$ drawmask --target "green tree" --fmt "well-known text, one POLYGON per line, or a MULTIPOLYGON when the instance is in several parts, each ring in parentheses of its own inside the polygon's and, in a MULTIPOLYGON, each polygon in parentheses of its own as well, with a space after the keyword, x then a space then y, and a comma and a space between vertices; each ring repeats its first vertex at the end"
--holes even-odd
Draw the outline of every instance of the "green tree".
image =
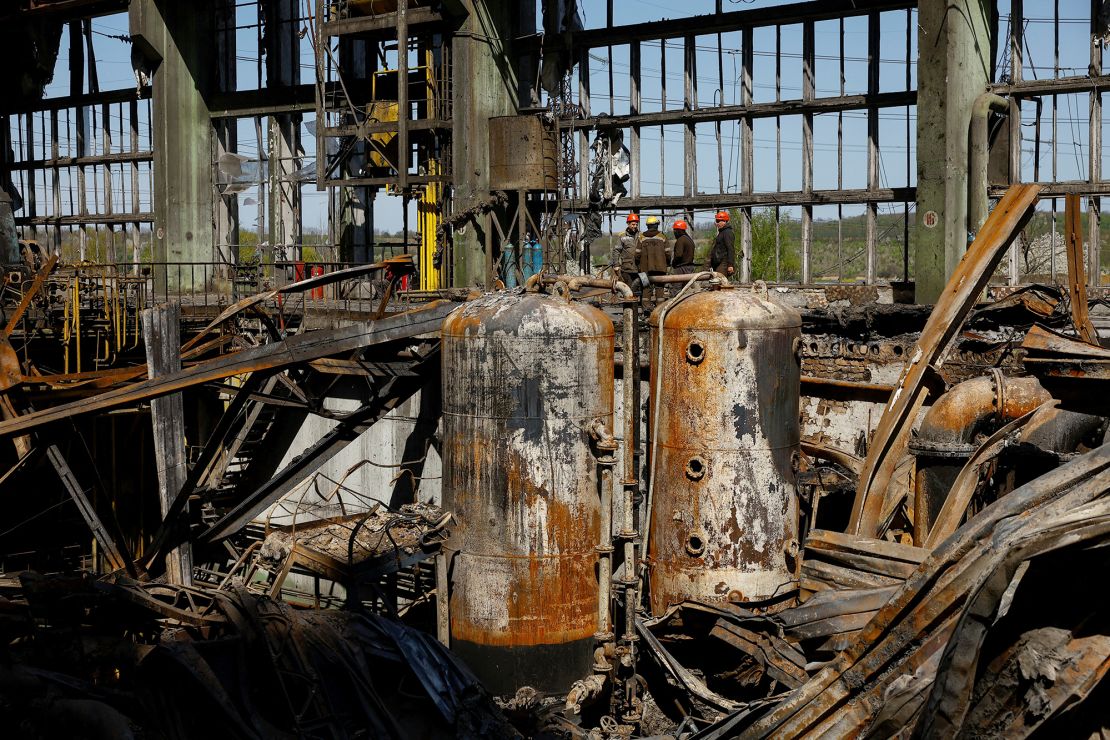
MULTIPOLYGON (((799 280, 801 270, 800 259, 797 250, 789 247, 789 237, 794 231, 793 218, 787 213, 780 213, 777 223, 774 208, 753 209, 751 219, 752 233, 751 280, 776 281, 776 229, 778 234, 779 270, 778 281, 799 280)), ((739 229, 734 229, 736 238, 736 248, 737 262, 740 262, 742 253, 739 229)), ((732 223, 739 225, 741 216, 739 209, 732 209, 732 223)))

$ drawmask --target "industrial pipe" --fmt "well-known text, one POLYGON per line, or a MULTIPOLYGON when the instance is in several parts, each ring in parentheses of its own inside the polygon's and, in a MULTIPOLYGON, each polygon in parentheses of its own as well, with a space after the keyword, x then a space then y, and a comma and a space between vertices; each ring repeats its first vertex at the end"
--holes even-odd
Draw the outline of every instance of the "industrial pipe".
POLYGON ((525 281, 525 292, 538 292, 541 285, 552 285, 560 283, 565 283, 570 291, 579 291, 584 287, 608 289, 625 299, 634 297, 632 289, 626 284, 618 280, 607 280, 582 276, 535 273, 525 281))
POLYGON ((1018 105, 1017 100, 1004 98, 992 93, 986 92, 977 97, 972 107, 969 136, 968 174, 967 230, 969 234, 969 241, 977 234, 987 217, 989 209, 988 186, 989 143, 989 114, 992 110, 1001 113, 1007 113, 1011 121, 1017 121, 1018 105))
POLYGON ((957 384, 939 398, 924 416, 917 436, 910 442, 909 449, 917 460, 914 513, 914 544, 922 545, 964 463, 977 448, 975 441, 977 437, 1030 412, 1052 399, 1035 378, 1009 378, 996 370, 990 374, 957 384))
POLYGON ((1106 418, 1061 410, 1052 401, 1039 406, 1035 411, 1005 425, 992 434, 964 465, 955 482, 946 495, 943 505, 934 520, 924 544, 926 548, 933 549, 952 534, 959 526, 977 486, 978 468, 988 461, 997 459, 1006 448, 1012 448, 1010 467, 1012 471, 1008 488, 1013 490, 1043 475, 1062 464, 1084 444, 1093 447, 1100 446, 1106 418))
POLYGON ((619 535, 624 545, 625 629, 623 640, 629 650, 636 639, 635 620, 636 611, 639 604, 639 578, 635 547, 635 542, 639 535, 635 520, 635 496, 639 488, 636 464, 636 441, 638 434, 639 423, 637 386, 640 374, 637 324, 635 315, 636 305, 632 300, 626 300, 623 312, 622 353, 622 413, 624 444, 622 487, 623 491, 622 530, 619 535))
POLYGON ((687 283, 694 281, 718 279, 727 282, 727 277, 720 272, 704 271, 697 273, 675 274, 648 276, 648 282, 652 284, 664 284, 687 283))
POLYGON ((606 425, 598 419, 588 430, 592 442, 600 476, 601 501, 600 536, 599 544, 595 548, 598 553, 598 628, 596 637, 599 642, 607 642, 613 639, 613 633, 610 616, 612 573, 612 513, 614 494, 613 469, 616 463, 614 454, 618 445, 612 433, 606 425))
POLYGON ((1103 431, 1107 429, 1107 419, 1104 417, 1063 410, 1057 407, 1040 409, 1018 435, 1017 443, 1031 445, 1047 451, 1059 454, 1073 453, 1085 442, 1094 446, 1098 446, 1103 431))

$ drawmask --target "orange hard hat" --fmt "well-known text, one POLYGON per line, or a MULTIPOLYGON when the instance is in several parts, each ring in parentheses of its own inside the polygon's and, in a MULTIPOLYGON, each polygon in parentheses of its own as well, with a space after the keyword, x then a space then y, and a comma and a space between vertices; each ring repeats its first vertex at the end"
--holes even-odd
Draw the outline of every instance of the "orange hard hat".
POLYGON ((638 223, 640 219, 638 214, 634 213, 631 213, 627 216, 626 221, 628 223, 638 223))
POLYGON ((686 222, 683 220, 676 220, 673 225, 673 229, 680 230, 687 230, 688 227, 686 222))
POLYGON ((730 214, 726 211, 721 210, 716 213, 715 220, 722 221, 730 221, 730 214))

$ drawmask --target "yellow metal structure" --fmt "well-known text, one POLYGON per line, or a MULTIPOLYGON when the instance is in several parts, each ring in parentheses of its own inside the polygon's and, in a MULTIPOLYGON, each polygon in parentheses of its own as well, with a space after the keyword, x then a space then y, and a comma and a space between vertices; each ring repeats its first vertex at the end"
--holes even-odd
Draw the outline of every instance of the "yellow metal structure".
MULTIPOLYGON (((418 228, 420 243, 417 259, 420 290, 434 290, 441 287, 441 270, 434 267, 434 256, 438 247, 437 238, 444 198, 444 184, 430 183, 421 187, 418 198, 418 228)), ((366 108, 368 120, 376 122, 396 122, 398 118, 398 102, 379 98, 383 95, 394 95, 395 86, 401 83, 395 70, 382 70, 374 73, 371 82, 372 101, 366 108)), ((372 168, 395 169, 395 163, 404 155, 397 151, 397 135, 393 132, 382 132, 369 135, 368 165, 372 168)), ((410 68, 410 75, 423 75, 425 90, 425 103, 427 111, 436 111, 439 91, 435 73, 435 57, 431 48, 421 49, 423 65, 410 68)), ((426 174, 439 175, 444 171, 440 161, 429 158, 425 165, 426 174)), ((393 186, 386 186, 386 193, 399 194, 393 186)))
MULTIPOLYGON (((443 201, 444 183, 435 182, 425 185, 418 201, 418 227, 420 242, 418 265, 419 285, 420 290, 435 290, 441 287, 441 269, 434 266, 434 259, 438 244, 437 237, 443 201)), ((424 48, 423 53, 428 115, 437 108, 439 92, 434 73, 434 56, 431 48, 424 48)), ((427 175, 442 175, 442 166, 438 160, 430 159, 427 166, 427 175)))
MULTIPOLYGON (((440 286, 440 270, 434 266, 434 257, 437 247, 437 230, 439 225, 444 184, 436 182, 425 185, 418 202, 418 224, 420 243, 418 265, 420 290, 437 290, 440 286)), ((429 162, 429 174, 440 174, 438 161, 429 162)))

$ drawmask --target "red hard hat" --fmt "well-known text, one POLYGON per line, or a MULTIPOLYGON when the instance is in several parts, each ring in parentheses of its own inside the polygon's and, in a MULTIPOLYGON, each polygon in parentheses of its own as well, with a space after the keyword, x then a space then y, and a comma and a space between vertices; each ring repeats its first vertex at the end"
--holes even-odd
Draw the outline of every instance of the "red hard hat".
POLYGON ((726 211, 721 210, 716 213, 715 220, 719 220, 728 221, 730 220, 730 214, 726 211))
POLYGON ((687 230, 688 227, 686 222, 683 220, 676 220, 673 225, 673 229, 682 230, 687 230))
POLYGON ((631 213, 627 216, 626 221, 628 223, 638 223, 640 219, 639 218, 639 214, 631 213))

